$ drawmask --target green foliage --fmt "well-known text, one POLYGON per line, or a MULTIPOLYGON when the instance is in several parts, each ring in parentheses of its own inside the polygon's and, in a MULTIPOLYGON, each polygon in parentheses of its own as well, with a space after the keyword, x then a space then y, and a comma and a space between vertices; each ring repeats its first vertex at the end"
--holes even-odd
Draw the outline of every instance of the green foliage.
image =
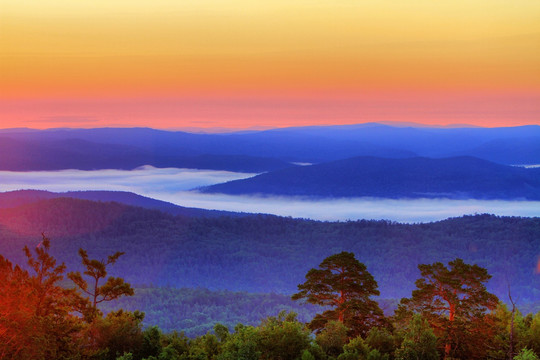
POLYGON ((216 358, 219 360, 257 360, 261 357, 261 352, 259 349, 259 344, 261 340, 259 330, 251 326, 244 326, 240 324, 236 329, 234 333, 229 335, 222 347, 222 353, 216 358))
POLYGON ((259 334, 260 338, 259 343, 261 354, 261 359, 266 360, 272 360, 276 359, 287 360, 295 360, 301 356, 304 350, 308 349, 310 342, 310 331, 306 329, 304 325, 297 320, 296 313, 288 313, 282 310, 277 317, 269 317, 263 320, 259 328, 259 334))
POLYGON ((158 325, 165 332, 171 332, 176 329, 184 331, 188 337, 201 336, 214 329, 217 322, 231 329, 238 323, 249 325, 258 325, 262 319, 276 314, 283 309, 300 313, 298 317, 301 322, 307 322, 311 320, 318 309, 313 305, 303 305, 291 300, 290 296, 278 294, 257 294, 222 290, 214 291, 199 288, 187 289, 188 288, 178 289, 167 287, 140 286, 135 288, 134 296, 120 298, 110 302, 100 304, 100 309, 105 312, 120 308, 131 311, 139 309, 144 310, 145 314, 144 326, 158 325))
POLYGON ((532 350, 525 348, 521 350, 520 353, 513 358, 515 360, 538 360, 540 359, 532 350))
POLYGON ((370 347, 366 343, 359 335, 358 337, 351 339, 343 348, 343 353, 338 356, 337 360, 359 360, 357 359, 365 360, 368 356, 371 351, 370 347))
MULTIPOLYGON (((507 360, 509 356, 510 346, 510 324, 512 315, 505 304, 499 303, 496 309, 492 313, 495 320, 496 333, 492 340, 493 348, 488 351, 487 354, 490 359, 503 360, 507 360)), ((517 337, 516 332, 515 335, 517 337)))
POLYGON ((317 343, 312 341, 308 350, 311 355, 316 359, 314 360, 325 360, 327 359, 327 355, 326 354, 323 350, 317 343))
MULTIPOLYGON (((344 324, 335 320, 328 321, 315 338, 294 313, 283 311, 276 316, 269 316, 256 327, 238 324, 231 334, 226 324, 212 324, 214 332, 192 339, 176 332, 165 334, 155 325, 143 329, 144 313, 123 310, 109 311, 105 318, 96 312, 89 323, 74 315, 87 304, 75 289, 66 289, 60 286, 66 267, 59 265, 49 253, 50 241, 44 237, 34 253, 25 248, 29 271, 14 265, 0 254, 0 358, 8 360, 20 359, 127 360, 242 360, 271 359, 338 360, 438 359, 436 331, 436 323, 430 323, 429 319, 442 320, 451 313, 449 309, 434 315, 420 310, 425 316, 411 314, 415 308, 400 307, 402 318, 395 323, 397 330, 393 335, 389 327, 371 327, 363 339, 359 336, 347 342, 347 330, 344 324), (410 321, 404 322, 410 314, 410 321), (397 343, 400 348, 394 351, 397 343)), ((505 306, 499 305, 492 313, 486 314, 491 305, 474 303, 476 298, 492 299, 478 283, 483 283, 478 274, 486 274, 456 260, 447 271, 430 271, 426 279, 441 279, 438 295, 446 295, 443 291, 450 290, 458 299, 451 331, 443 334, 439 344, 446 344, 448 333, 458 340, 451 356, 463 359, 507 359, 510 313, 505 306), (485 353, 485 346, 502 351, 485 353), (467 293, 457 296, 464 283, 467 293)), ((537 359, 540 328, 540 314, 523 316, 517 310, 514 320, 515 349, 531 349, 521 351, 519 359, 537 359)), ((223 292, 214 293, 201 289, 182 293, 194 297, 204 294, 197 302, 206 305, 193 311, 195 325, 200 321, 211 322, 207 310, 212 308, 219 294, 231 294, 230 301, 238 300, 239 311, 243 309, 242 298, 251 294, 223 292)), ((170 290, 152 289, 165 301, 170 290)), ((272 303, 273 295, 261 298, 261 307, 272 303)), ((434 309, 432 303, 423 309, 434 309)), ((414 296, 406 305, 414 304, 414 296)), ((429 294, 421 291, 415 294, 429 294)))
POLYGON ((163 348, 162 348, 157 360, 179 360, 181 359, 180 355, 173 345, 169 345, 163 348))
MULTIPOLYGON (((499 304, 493 313, 493 317, 495 322, 495 333, 491 342, 491 349, 487 355, 492 359, 507 359, 510 353, 511 331, 511 320, 512 314, 505 304, 499 304)), ((534 346, 534 336, 530 336, 533 329, 532 318, 532 314, 524 318, 517 308, 514 315, 513 336, 513 346, 514 352, 512 355, 516 354, 518 349, 526 347, 536 350, 534 346)))
POLYGON ((218 338, 220 342, 225 342, 227 339, 229 335, 229 331, 227 327, 222 324, 218 323, 214 325, 214 332, 215 334, 218 338))
POLYGON ((374 300, 370 299, 371 296, 379 295, 376 282, 365 266, 356 259, 353 253, 347 252, 342 252, 326 258, 319 266, 319 269, 311 269, 306 275, 306 281, 298 286, 299 292, 292 296, 293 300, 304 299, 309 303, 332 308, 321 314, 317 314, 310 324, 310 328, 318 332, 326 327, 329 320, 337 320, 345 324, 349 330, 350 336, 365 335, 371 327, 384 324, 384 316, 382 311, 374 300))
POLYGON ((176 330, 171 333, 167 334, 162 334, 162 338, 161 341, 164 348, 171 347, 175 350, 178 355, 181 356, 189 353, 189 346, 190 338, 186 337, 184 333, 178 333, 176 330))
POLYGON ((389 355, 393 354, 396 349, 396 340, 394 336, 385 328, 377 328, 375 327, 370 329, 365 340, 366 344, 372 349, 376 349, 383 355, 389 355))
POLYGON ((370 351, 367 357, 367 360, 387 360, 389 359, 389 355, 387 354, 382 354, 376 349, 374 349, 370 351))
POLYGON ((221 345, 217 337, 213 334, 206 334, 193 340, 190 344, 190 348, 189 359, 213 359, 218 356, 221 351, 221 345))
POLYGON ((415 282, 417 289, 413 291, 411 299, 402 299, 397 312, 398 317, 407 317, 416 312, 421 313, 435 330, 437 335, 444 344, 444 357, 457 356, 461 353, 468 353, 469 359, 478 358, 483 358, 488 348, 486 344, 488 338, 493 337, 493 317, 486 315, 486 311, 495 309, 498 303, 497 297, 486 290, 485 284, 491 277, 485 269, 476 265, 467 265, 461 258, 450 262, 448 268, 439 262, 429 265, 422 264, 418 266, 422 277, 415 282))
POLYGON ((142 322, 144 314, 137 312, 127 312, 123 310, 119 310, 114 312, 110 312, 105 318, 96 316, 86 329, 86 341, 91 352, 101 360, 114 360, 125 353, 139 354, 143 340, 142 322))
POLYGON ((439 354, 437 350, 437 339, 427 320, 417 313, 411 319, 407 327, 402 330, 404 333, 404 338, 400 348, 396 350, 395 355, 396 360, 439 360, 439 354))
POLYGON ((116 360, 134 360, 133 355, 132 353, 124 353, 123 355, 116 358, 116 360))
POLYGON ((336 357, 343 352, 343 346, 347 343, 348 339, 348 335, 347 334, 348 330, 342 322, 332 320, 327 323, 325 328, 317 334, 315 341, 322 349, 328 356, 336 357))
POLYGON ((152 356, 157 357, 161 353, 162 347, 161 340, 162 336, 161 332, 157 326, 152 326, 147 328, 143 331, 143 335, 142 344, 140 351, 142 357, 145 358, 152 356))
POLYGON ((301 360, 316 360, 315 356, 311 354, 312 353, 308 350, 304 350, 302 354, 301 360))
POLYGON ((535 352, 540 355, 540 311, 533 316, 530 321, 530 325, 525 335, 525 343, 527 347, 535 352))

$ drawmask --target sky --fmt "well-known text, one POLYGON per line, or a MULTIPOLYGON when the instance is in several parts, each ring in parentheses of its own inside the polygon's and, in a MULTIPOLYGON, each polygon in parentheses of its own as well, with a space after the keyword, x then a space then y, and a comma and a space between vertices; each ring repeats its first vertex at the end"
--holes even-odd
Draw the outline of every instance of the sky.
POLYGON ((540 0, 370 0, 115 0, 74 1, 70 0, 0 0, 0 127, 50 128, 55 127, 146 126, 169 129, 192 127, 213 128, 254 128, 393 121, 443 125, 466 124, 481 126, 508 126, 540 123, 540 0))

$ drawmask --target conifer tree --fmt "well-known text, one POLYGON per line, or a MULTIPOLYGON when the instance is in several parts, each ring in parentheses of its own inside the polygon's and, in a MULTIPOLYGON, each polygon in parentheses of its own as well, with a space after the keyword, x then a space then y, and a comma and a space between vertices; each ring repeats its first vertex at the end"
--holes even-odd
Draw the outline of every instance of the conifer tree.
POLYGON ((83 292, 90 297, 91 305, 89 313, 85 314, 89 321, 93 319, 98 312, 97 305, 102 302, 116 299, 124 295, 132 296, 134 291, 130 284, 125 282, 123 278, 109 277, 103 285, 99 284, 102 279, 106 278, 107 274, 107 266, 115 263, 124 252, 116 252, 115 254, 108 256, 107 261, 103 260, 89 259, 87 252, 81 248, 79 254, 82 260, 82 264, 86 267, 84 274, 90 277, 90 283, 85 280, 79 272, 71 272, 67 275, 83 292))
POLYGON ((344 324, 349 330, 349 336, 354 337, 360 335, 365 336, 371 327, 385 324, 383 313, 376 302, 369 297, 379 295, 378 286, 372 275, 367 270, 366 266, 358 261, 351 252, 343 252, 328 257, 319 265, 319 269, 312 269, 307 273, 305 283, 298 285, 299 292, 292 296, 293 300, 305 299, 306 302, 331 308, 321 314, 317 314, 309 325, 311 329, 318 332, 325 327, 328 321, 336 320, 344 324))
POLYGON ((42 233, 42 239, 32 252, 26 245, 24 249, 29 270, 25 270, 9 261, 0 255, 0 359, 34 360, 39 359, 70 358, 79 351, 80 339, 79 332, 81 328, 80 319, 73 314, 84 301, 75 290, 62 288, 59 284, 66 269, 64 264, 57 265, 56 260, 49 254, 50 246, 50 240, 42 233))
MULTIPOLYGON (((456 352, 458 346, 470 352, 483 350, 482 340, 477 336, 488 336, 490 319, 486 315, 486 311, 495 309, 498 302, 497 297, 486 290, 485 284, 491 277, 485 269, 476 265, 468 265, 461 259, 457 259, 449 263, 449 268, 439 262, 429 265, 423 264, 418 266, 422 277, 415 282, 417 289, 413 291, 411 298, 402 299, 397 312, 398 317, 407 314, 418 313, 422 314, 432 327, 436 335, 444 344, 444 357, 448 358, 456 352)), ((468 358, 475 358, 471 353, 468 358)))

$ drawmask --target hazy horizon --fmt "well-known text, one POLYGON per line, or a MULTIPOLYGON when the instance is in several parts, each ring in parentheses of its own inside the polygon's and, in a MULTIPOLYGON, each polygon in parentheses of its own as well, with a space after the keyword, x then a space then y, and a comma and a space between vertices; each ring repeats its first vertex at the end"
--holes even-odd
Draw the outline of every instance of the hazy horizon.
POLYGON ((124 125, 92 127, 94 126, 79 127, 76 123, 72 126, 52 127, 41 127, 37 126, 29 127, 0 127, 0 132, 5 132, 7 135, 11 132, 24 131, 38 131, 69 130, 111 128, 131 129, 132 128, 146 128, 155 130, 168 131, 173 132, 177 131, 206 134, 204 133, 213 134, 241 132, 252 132, 281 129, 309 127, 370 126, 381 125, 400 128, 406 127, 421 128, 447 129, 466 128, 488 128, 538 126, 540 125, 532 122, 518 125, 503 126, 477 125, 462 123, 452 123, 424 124, 419 122, 397 121, 363 121, 358 122, 336 123, 309 124, 298 126, 259 126, 237 127, 207 127, 187 126, 183 127, 179 126, 169 127, 137 126, 124 125))

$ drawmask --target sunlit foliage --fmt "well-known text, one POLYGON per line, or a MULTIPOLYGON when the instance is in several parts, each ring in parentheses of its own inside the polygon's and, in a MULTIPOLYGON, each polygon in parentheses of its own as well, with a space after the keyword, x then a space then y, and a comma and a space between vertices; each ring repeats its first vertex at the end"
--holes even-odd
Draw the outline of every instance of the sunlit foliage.
MULTIPOLYGON (((335 319, 328 319, 323 327, 314 335, 306 323, 299 321, 295 312, 280 311, 276 316, 265 316, 256 327, 238 323, 231 332, 225 324, 215 324, 212 330, 201 336, 191 338, 175 331, 166 334, 156 326, 143 327, 144 313, 120 309, 108 312, 104 317, 100 311, 90 311, 93 316, 84 316, 99 303, 93 299, 107 299, 107 293, 99 285, 99 280, 106 277, 106 266, 112 264, 121 255, 115 254, 106 261, 95 261, 94 268, 86 255, 88 269, 101 269, 99 277, 92 277, 100 298, 83 292, 81 287, 70 288, 64 280, 65 266, 57 263, 50 253, 50 241, 45 236, 33 251, 25 247, 26 267, 14 265, 0 254, 0 360, 47 360, 51 359, 96 360, 401 360, 473 359, 508 360, 508 356, 511 312, 482 286, 490 275, 482 267, 467 264, 460 259, 450 262, 448 268, 440 263, 419 266, 423 275, 410 299, 404 299, 395 318, 381 318, 379 324, 368 321, 369 330, 352 337, 347 321, 341 322, 338 311, 335 319), (450 343, 450 353, 445 352, 450 343)), ((514 343, 516 360, 537 360, 539 352, 540 313, 523 316, 518 310, 514 317, 514 343)), ((332 266, 363 271, 352 253, 341 253, 328 258, 315 273, 324 272, 327 278, 340 280, 340 272, 329 271, 332 266)), ((329 283, 302 285, 308 295, 315 288, 328 289, 327 294, 321 291, 312 293, 336 295, 329 283)), ((365 281, 369 284, 373 279, 369 273, 360 276, 353 270, 342 280, 365 281)), ((350 284, 343 291, 357 288, 350 284)), ((363 297, 369 299, 369 290, 363 297)), ((347 310, 343 314, 346 320, 347 310)))
POLYGON ((443 344, 445 358, 458 357, 464 353, 468 354, 469 359, 483 358, 487 349, 487 339, 493 338, 493 317, 487 311, 494 310, 498 302, 497 297, 486 290, 485 284, 491 277, 485 269, 476 265, 466 264, 461 258, 450 262, 448 268, 440 262, 428 265, 424 264, 418 266, 422 277, 416 281, 417 289, 413 291, 412 297, 402 299, 398 312, 400 316, 404 317, 415 312, 422 314, 428 321, 443 344))
POLYGON ((317 314, 310 324, 311 329, 317 331, 324 329, 329 321, 336 320, 342 323, 349 329, 349 336, 366 335, 371 327, 384 325, 384 318, 383 313, 376 301, 370 298, 379 294, 377 283, 364 264, 360 263, 355 257, 353 253, 347 252, 343 252, 328 257, 319 265, 319 269, 311 269, 306 275, 306 281, 298 286, 299 292, 292 296, 293 301, 303 299, 309 303, 331 308, 321 314, 317 314))
MULTIPOLYGON (((75 359, 107 352, 99 343, 100 339, 107 338, 107 342, 114 338, 103 333, 99 322, 110 320, 113 315, 109 314, 106 319, 98 318, 92 323, 84 322, 82 315, 87 313, 92 304, 75 289, 61 286, 66 268, 64 264, 57 265, 56 260, 50 254, 50 240, 43 234, 42 239, 32 252, 26 245, 23 250, 27 260, 27 270, 19 266, 14 266, 0 254, 0 358, 24 360, 75 359)), ((119 336, 125 340, 126 336, 119 336)))

